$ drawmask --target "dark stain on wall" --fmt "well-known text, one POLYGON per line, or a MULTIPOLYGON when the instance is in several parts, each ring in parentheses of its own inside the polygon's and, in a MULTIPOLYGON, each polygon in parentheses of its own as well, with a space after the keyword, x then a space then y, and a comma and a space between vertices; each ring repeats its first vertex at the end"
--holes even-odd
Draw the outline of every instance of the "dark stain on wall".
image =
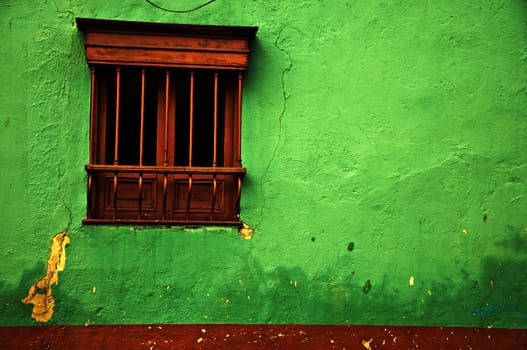
POLYGON ((365 283, 363 287, 362 286, 362 291, 366 294, 368 294, 370 291, 372 287, 371 281, 368 279, 365 283))

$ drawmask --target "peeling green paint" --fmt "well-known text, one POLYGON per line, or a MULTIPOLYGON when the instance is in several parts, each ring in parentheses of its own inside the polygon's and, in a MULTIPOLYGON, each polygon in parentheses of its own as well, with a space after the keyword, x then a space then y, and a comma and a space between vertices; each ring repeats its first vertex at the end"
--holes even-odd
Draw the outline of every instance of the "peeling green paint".
MULTIPOLYGON (((29 307, 20 303, 30 285, 41 276, 47 251, 49 237, 41 232, 58 232, 71 220, 68 230, 76 244, 68 249, 68 269, 61 273, 61 283, 53 291, 56 301, 52 324, 187 323, 306 323, 487 326, 527 328, 525 289, 527 285, 527 116, 527 10, 523 1, 404 2, 368 1, 216 1, 196 11, 178 14, 162 11, 141 0, 103 1, 56 0, 33 3, 5 0, 0 3, 0 76, 5 87, 0 90, 0 143, 2 239, 0 278, 0 325, 34 324, 29 307), (81 226, 86 210, 86 177, 83 166, 88 160, 90 75, 84 57, 82 39, 74 24, 77 17, 184 23, 260 26, 244 85, 242 159, 248 170, 242 194, 241 218, 256 230, 250 240, 239 239, 237 229, 219 228, 81 226)), ((193 8, 199 1, 182 1, 181 8, 193 8)), ((159 0, 157 4, 167 7, 175 4, 159 0)))

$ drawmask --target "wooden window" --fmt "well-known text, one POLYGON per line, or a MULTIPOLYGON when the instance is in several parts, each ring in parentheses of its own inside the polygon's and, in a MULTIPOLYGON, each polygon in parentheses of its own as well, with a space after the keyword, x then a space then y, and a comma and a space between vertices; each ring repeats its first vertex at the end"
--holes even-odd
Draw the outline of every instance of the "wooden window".
POLYGON ((241 165, 241 107, 243 74, 247 67, 250 41, 256 33, 257 27, 237 27, 169 24, 100 20, 77 18, 77 25, 85 34, 86 57, 91 69, 90 163, 85 166, 88 176, 88 213, 84 223, 139 223, 240 225, 239 208, 242 178, 246 171, 241 165))

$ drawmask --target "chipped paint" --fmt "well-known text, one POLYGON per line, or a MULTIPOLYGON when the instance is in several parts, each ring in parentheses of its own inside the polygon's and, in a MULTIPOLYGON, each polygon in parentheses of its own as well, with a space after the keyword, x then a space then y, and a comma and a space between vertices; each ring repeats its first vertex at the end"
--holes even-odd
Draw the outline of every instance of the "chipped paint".
POLYGON ((363 339, 362 342, 363 347, 368 350, 371 350, 372 349, 370 344, 373 340, 373 338, 371 338, 367 341, 363 339))
POLYGON ((255 229, 244 222, 243 221, 242 226, 239 230, 238 233, 241 238, 248 239, 246 240, 252 239, 254 232, 255 229))
POLYGON ((55 302, 52 293, 52 285, 58 284, 58 272, 64 271, 66 260, 66 253, 65 248, 71 242, 66 229, 64 231, 57 234, 52 238, 52 244, 50 254, 47 263, 47 268, 45 276, 34 283, 29 289, 28 294, 25 298, 20 301, 25 304, 33 304, 32 317, 39 322, 48 322, 51 318, 53 314, 53 309, 55 302))
POLYGON ((297 288, 297 281, 295 280, 290 280, 289 283, 290 286, 294 288, 297 288))

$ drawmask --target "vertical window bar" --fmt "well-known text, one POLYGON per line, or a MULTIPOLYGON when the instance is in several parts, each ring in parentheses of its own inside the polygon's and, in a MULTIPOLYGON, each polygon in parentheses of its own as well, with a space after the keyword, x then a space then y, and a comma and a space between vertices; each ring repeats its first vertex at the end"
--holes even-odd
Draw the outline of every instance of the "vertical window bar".
POLYGON ((91 88, 90 111, 90 148, 91 146, 90 153, 90 164, 95 164, 95 154, 96 154, 94 137, 95 131, 94 129, 95 125, 95 73, 96 75, 95 67, 91 66, 91 88))
MULTIPOLYGON (((170 72, 167 68, 165 75, 165 104, 164 137, 164 166, 168 166, 168 135, 169 113, 169 104, 170 100, 169 96, 170 88, 170 72)), ((166 218, 167 196, 167 188, 168 182, 167 175, 166 171, 163 175, 163 206, 162 217, 164 221, 166 218)))
POLYGON ((243 74, 240 70, 238 73, 238 77, 237 106, 236 112, 237 126, 237 136, 236 134, 237 142, 237 151, 236 149, 237 155, 237 164, 240 168, 241 166, 241 121, 242 99, 242 82, 243 74))
MULTIPOLYGON (((144 136, 144 118, 145 96, 145 70, 144 67, 141 71, 141 96, 140 119, 140 139, 139 162, 139 166, 142 167, 143 165, 144 136)), ((143 175, 142 171, 139 172, 138 193, 138 219, 141 219, 142 209, 142 193, 143 179, 143 175)))
POLYGON ((142 196, 143 178, 143 173, 141 172, 139 173, 138 190, 138 213, 137 218, 140 219, 141 219, 142 213, 142 196))
POLYGON ((217 162, 217 128, 218 120, 217 122, 218 116, 218 73, 216 70, 214 73, 214 125, 213 130, 214 128, 213 145, 213 162, 212 166, 216 168, 217 162))
POLYGON ((165 127, 164 130, 165 134, 164 135, 164 165, 167 166, 168 164, 168 135, 169 113, 169 104, 170 100, 169 98, 170 80, 170 72, 167 68, 166 72, 165 93, 165 118, 164 123, 165 127))
POLYGON ((117 189, 118 173, 116 172, 114 172, 113 181, 113 198, 114 202, 113 215, 113 219, 115 220, 117 216, 117 189))
MULTIPOLYGON (((190 73, 190 102, 189 100, 190 105, 189 126, 189 167, 192 167, 192 162, 193 130, 194 108, 194 78, 195 78, 193 69, 190 73)), ((192 194, 192 174, 188 174, 188 187, 187 210, 187 219, 189 218, 190 210, 190 205, 192 194)))
MULTIPOLYGON (((120 106, 120 82, 121 74, 120 68, 116 68, 116 101, 115 132, 114 155, 114 159, 113 164, 118 166, 118 157, 119 135, 119 128, 120 106)), ((114 204, 113 213, 113 218, 115 221, 117 214, 117 197, 118 177, 118 173, 114 171, 113 182, 113 200, 114 204)))
POLYGON ((166 197, 167 192, 167 188, 168 182, 167 175, 168 174, 164 173, 163 180, 163 208, 162 217, 164 221, 166 218, 167 196, 166 197))
POLYGON ((190 209, 191 198, 192 190, 192 176, 193 175, 189 174, 188 179, 188 190, 187 207, 187 219, 189 219, 190 209))
POLYGON ((145 101, 145 70, 144 67, 141 71, 141 95, 140 118, 140 138, 139 161, 139 166, 143 166, 143 162, 144 142, 144 123, 145 101))
POLYGON ((211 207, 210 214, 210 220, 214 219, 213 218, 213 215, 214 209, 217 193, 217 180, 216 175, 214 172, 213 179, 213 195, 211 207))
POLYGON ((118 159, 119 137, 119 129, 120 107, 120 85, 121 73, 120 68, 116 68, 116 99, 115 132, 114 156, 113 164, 118 166, 118 159))
POLYGON ((88 218, 94 217, 93 216, 93 211, 92 207, 94 206, 94 202, 92 199, 92 188, 93 176, 91 172, 90 172, 88 176, 88 218))
POLYGON ((236 206, 235 208, 237 217, 239 218, 240 207, 241 191, 242 187, 242 183, 241 176, 239 175, 237 175, 237 193, 236 206))
POLYGON ((189 119, 190 117, 189 124, 189 167, 192 167, 192 162, 193 134, 193 130, 194 108, 194 71, 191 71, 190 74, 190 114, 189 119))
MULTIPOLYGON (((217 167, 217 136, 218 102, 218 73, 216 70, 214 73, 214 112, 213 143, 213 162, 212 167, 217 167)), ((217 182, 216 173, 213 173, 213 193, 210 214, 210 220, 213 220, 213 215, 216 198, 217 186, 217 182)))

